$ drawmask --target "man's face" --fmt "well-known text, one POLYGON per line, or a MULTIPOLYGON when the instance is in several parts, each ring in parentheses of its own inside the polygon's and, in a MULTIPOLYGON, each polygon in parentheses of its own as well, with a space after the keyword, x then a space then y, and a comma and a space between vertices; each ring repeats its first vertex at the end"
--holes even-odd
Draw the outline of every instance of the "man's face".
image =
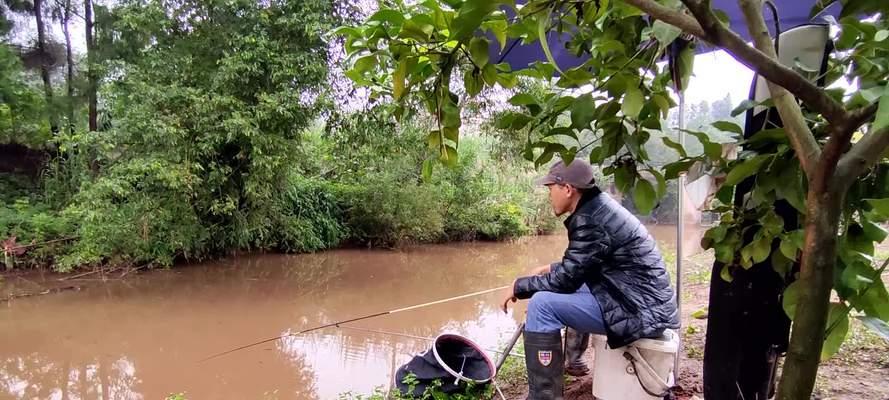
POLYGON ((576 192, 570 185, 552 184, 546 186, 549 190, 549 199, 555 215, 560 216, 570 211, 570 209, 573 203, 573 197, 576 192))

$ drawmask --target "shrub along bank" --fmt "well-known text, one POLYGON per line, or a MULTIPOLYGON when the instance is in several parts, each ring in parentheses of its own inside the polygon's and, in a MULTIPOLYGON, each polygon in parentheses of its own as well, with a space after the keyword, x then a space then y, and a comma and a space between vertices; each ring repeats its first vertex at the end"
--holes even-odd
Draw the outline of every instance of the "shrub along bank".
POLYGON ((422 128, 410 125, 396 128, 388 125, 369 127, 380 140, 356 140, 360 132, 346 131, 341 127, 317 126, 304 132, 276 183, 254 198, 230 189, 243 199, 233 196, 225 184, 207 189, 204 183, 218 178, 200 173, 200 167, 159 157, 146 157, 114 163, 98 172, 79 171, 79 185, 71 185, 71 170, 79 168, 76 155, 52 162, 38 179, 11 174, 0 174, 0 232, 6 268, 45 266, 64 272, 82 267, 109 264, 168 266, 179 260, 195 260, 236 251, 310 252, 342 246, 396 247, 410 244, 465 240, 503 240, 553 231, 559 222, 547 211, 545 194, 530 186, 534 171, 526 170, 520 161, 496 160, 489 157, 489 141, 484 137, 467 138, 460 146, 458 163, 450 168, 441 165, 424 181, 421 171, 426 152, 422 128))

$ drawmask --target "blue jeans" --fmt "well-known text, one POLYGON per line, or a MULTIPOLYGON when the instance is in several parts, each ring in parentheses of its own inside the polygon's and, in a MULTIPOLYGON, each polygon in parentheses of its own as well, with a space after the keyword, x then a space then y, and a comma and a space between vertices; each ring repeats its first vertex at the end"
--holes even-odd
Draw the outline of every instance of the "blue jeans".
POLYGON ((564 294, 549 292, 538 292, 533 295, 528 305, 525 330, 538 333, 549 333, 558 331, 567 326, 581 333, 606 334, 603 314, 599 304, 585 284, 574 293, 564 294))

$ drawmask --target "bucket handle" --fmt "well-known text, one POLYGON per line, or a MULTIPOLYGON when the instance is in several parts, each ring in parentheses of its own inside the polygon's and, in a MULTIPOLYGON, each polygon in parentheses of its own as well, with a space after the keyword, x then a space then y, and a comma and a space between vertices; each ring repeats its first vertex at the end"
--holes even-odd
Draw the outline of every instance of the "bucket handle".
POLYGON ((629 346, 623 354, 626 359, 631 363, 634 372, 640 385, 645 392, 652 396, 662 398, 670 394, 675 389, 679 387, 677 386, 670 385, 656 373, 635 347, 629 346), (640 371, 639 366, 641 365, 643 370, 659 384, 658 390, 650 390, 644 383, 639 375, 640 371))

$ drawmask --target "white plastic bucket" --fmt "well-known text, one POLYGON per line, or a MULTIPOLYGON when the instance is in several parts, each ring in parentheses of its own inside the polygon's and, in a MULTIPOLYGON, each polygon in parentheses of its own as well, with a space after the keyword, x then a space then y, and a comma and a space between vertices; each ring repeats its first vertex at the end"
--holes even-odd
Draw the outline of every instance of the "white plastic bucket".
POLYGON ((593 395, 597 400, 661 400, 663 396, 654 396, 648 392, 659 394, 664 392, 673 385, 673 372, 674 360, 678 351, 678 336, 673 330, 666 330, 663 336, 657 339, 640 339, 627 346, 615 349, 609 348, 605 336, 593 334, 592 339, 595 350, 595 356, 593 372, 593 395), (624 353, 630 354, 634 361, 628 360, 624 353))

